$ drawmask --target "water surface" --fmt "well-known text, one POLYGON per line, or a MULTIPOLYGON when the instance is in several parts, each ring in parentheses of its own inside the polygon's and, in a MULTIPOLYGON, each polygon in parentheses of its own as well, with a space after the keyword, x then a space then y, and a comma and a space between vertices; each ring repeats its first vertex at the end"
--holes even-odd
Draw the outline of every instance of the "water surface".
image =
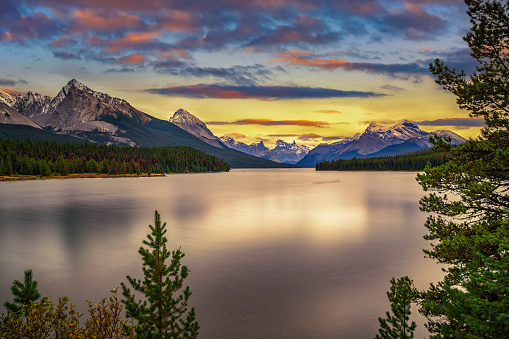
MULTIPOLYGON (((86 310, 85 300, 100 300, 129 275, 142 278, 141 259, 137 252, 157 209, 167 224, 170 249, 181 248, 186 254, 183 262, 192 270, 187 282, 192 292, 191 300, 197 311, 201 338, 373 338, 378 328, 378 318, 390 308, 386 296, 391 277, 410 276, 421 289, 440 277, 440 268, 432 261, 423 257, 422 248, 429 246, 423 239, 425 214, 419 211, 418 201, 423 193, 415 178, 415 173, 383 172, 319 172, 309 169, 237 170, 228 173, 178 174, 152 178, 70 179, 0 183, 0 302, 11 300, 9 288, 15 279, 21 280, 25 269, 32 268, 42 294, 69 297, 81 312, 86 310)), ((422 338, 426 333, 421 324, 417 337, 422 338)))

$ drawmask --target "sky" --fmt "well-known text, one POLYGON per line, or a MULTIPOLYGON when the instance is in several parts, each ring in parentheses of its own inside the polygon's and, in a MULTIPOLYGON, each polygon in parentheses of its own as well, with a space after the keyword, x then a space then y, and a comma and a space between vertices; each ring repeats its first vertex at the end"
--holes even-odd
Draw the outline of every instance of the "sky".
POLYGON ((468 118, 468 112, 458 109, 453 95, 440 88, 429 71, 429 64, 438 58, 451 67, 471 72, 477 66, 463 37, 470 27, 463 0, 143 0, 0 0, 0 88, 10 93, 36 92, 54 97, 70 79, 75 78, 94 90, 127 100, 137 109, 161 119, 169 119, 177 109, 183 108, 203 121, 216 136, 227 135, 245 143, 262 141, 270 147, 277 139, 309 145, 334 142, 361 132, 371 123, 390 125, 405 119, 415 122, 423 130, 449 129, 465 137, 477 137, 484 121, 468 118))

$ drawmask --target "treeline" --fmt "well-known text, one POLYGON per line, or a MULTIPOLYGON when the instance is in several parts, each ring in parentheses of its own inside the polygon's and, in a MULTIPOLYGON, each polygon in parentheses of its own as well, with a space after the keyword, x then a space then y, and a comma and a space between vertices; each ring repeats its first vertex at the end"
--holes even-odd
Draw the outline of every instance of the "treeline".
POLYGON ((369 171, 422 171, 426 167, 427 163, 431 163, 431 167, 435 167, 446 163, 447 161, 448 153, 443 152, 437 153, 431 150, 421 152, 403 155, 385 157, 367 158, 358 159, 356 158, 346 160, 342 159, 330 161, 323 161, 316 164, 316 170, 356 171, 362 170, 369 171))
POLYGON ((33 175, 40 176, 63 175, 82 173, 122 174, 165 173, 208 172, 229 171, 230 165, 222 160, 187 146, 145 147, 131 147, 111 145, 102 145, 87 143, 60 143, 53 141, 46 141, 14 140, 6 139, 0 141, 0 176, 19 175, 33 175))

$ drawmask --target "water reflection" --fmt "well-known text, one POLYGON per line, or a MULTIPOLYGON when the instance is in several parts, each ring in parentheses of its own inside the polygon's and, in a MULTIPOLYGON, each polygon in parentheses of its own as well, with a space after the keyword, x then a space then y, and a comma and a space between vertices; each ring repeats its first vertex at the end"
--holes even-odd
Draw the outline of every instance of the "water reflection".
POLYGON ((68 296, 84 311, 85 299, 98 300, 124 280, 126 274, 141 278, 141 261, 137 252, 157 209, 168 226, 169 248, 183 248, 186 255, 184 262, 192 270, 188 282, 193 292, 192 303, 196 306, 203 338, 275 337, 310 338, 352 338, 373 337, 378 326, 377 318, 387 310, 386 291, 392 276, 410 275, 421 289, 441 273, 436 264, 423 258, 421 249, 427 246, 423 239, 425 215, 418 210, 418 201, 422 194, 411 173, 326 172, 298 169, 294 170, 237 170, 222 174, 172 175, 161 178, 60 180, 0 184, 0 302, 10 298, 8 289, 14 279, 21 279, 25 268, 32 268, 42 293, 68 296))

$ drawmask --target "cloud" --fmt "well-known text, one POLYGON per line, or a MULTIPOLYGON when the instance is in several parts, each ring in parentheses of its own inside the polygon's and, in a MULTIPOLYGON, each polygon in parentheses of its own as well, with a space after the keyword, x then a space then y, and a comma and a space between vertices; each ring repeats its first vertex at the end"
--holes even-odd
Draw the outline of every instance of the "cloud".
POLYGON ((386 15, 381 15, 377 21, 380 26, 380 31, 385 34, 402 35, 407 39, 412 40, 422 40, 433 39, 438 34, 445 31, 448 26, 446 20, 437 15, 428 13, 420 4, 410 3, 406 3, 404 8, 398 7, 394 7, 387 11, 386 15))
POLYGON ((105 39, 99 36, 93 35, 90 36, 84 41, 93 46, 104 48, 104 51, 108 53, 115 53, 127 50, 146 49, 144 50, 155 49, 161 45, 156 41, 156 37, 162 35, 162 32, 156 31, 151 32, 134 32, 126 33, 123 37, 111 39, 105 39))
POLYGON ((330 136, 326 137, 322 137, 322 140, 325 141, 339 140, 344 139, 344 137, 336 136, 330 136))
POLYGON ((260 119, 242 119, 231 122, 211 121, 205 123, 211 125, 252 125, 275 126, 293 126, 316 127, 321 128, 329 126, 329 123, 324 121, 297 120, 282 120, 260 119))
POLYGON ((132 68, 127 67, 123 67, 121 68, 111 68, 106 70, 105 72, 108 73, 131 73, 136 71, 132 68))
POLYGON ((133 54, 122 57, 117 58, 113 59, 118 63, 120 64, 133 65, 140 64, 144 63, 146 57, 142 54, 138 53, 137 54, 133 54))
POLYGON ((49 47, 54 48, 64 48, 72 45, 76 45, 77 43, 76 39, 75 41, 71 36, 61 36, 54 40, 49 44, 49 47))
POLYGON ((81 56, 77 55, 79 54, 68 52, 53 52, 53 55, 57 58, 65 60, 70 60, 74 59, 77 60, 81 60, 81 56))
POLYGON ((177 86, 162 88, 147 89, 146 92, 170 96, 176 96, 198 98, 244 99, 254 98, 255 99, 301 99, 322 98, 369 97, 383 96, 384 95, 372 92, 346 91, 324 88, 289 86, 238 86, 197 84, 188 86, 177 86))
POLYGON ((485 122, 483 118, 445 118, 443 119, 431 120, 416 122, 416 124, 426 126, 447 126, 464 127, 468 128, 469 127, 485 127, 485 122))
POLYGON ((380 88, 391 91, 396 92, 404 91, 404 88, 398 87, 399 86, 395 86, 388 84, 384 84, 386 85, 380 86, 380 88))
POLYGON ((19 91, 5 88, 0 88, 0 90, 1 90, 9 94, 13 95, 17 94, 16 95, 24 94, 24 93, 19 91))
POLYGON ((270 134, 266 136, 270 137, 297 137, 301 135, 299 134, 270 134))
POLYGON ((245 139, 246 137, 246 135, 240 133, 234 132, 230 133, 224 135, 230 137, 235 140, 240 139, 245 139))
POLYGON ((353 62, 345 60, 330 58, 316 58, 314 54, 308 52, 300 51, 300 54, 296 51, 280 52, 277 59, 268 61, 272 63, 277 62, 284 62, 294 66, 302 66, 327 70, 330 71, 340 69, 347 71, 359 71, 374 74, 381 74, 396 78, 407 79, 418 77, 425 75, 429 75, 427 64, 415 62, 404 64, 387 64, 379 63, 357 62, 353 62))
POLYGON ((452 69, 460 70, 464 70, 467 74, 471 74, 475 71, 478 64, 476 60, 471 56, 471 52, 470 48, 452 48, 445 51, 438 52, 433 50, 429 50, 421 51, 421 54, 429 58, 425 60, 426 64, 434 63, 435 59, 439 59, 447 66, 452 69))
POLYGON ((236 65, 229 67, 211 67, 183 66, 184 63, 175 59, 169 59, 171 60, 155 62, 153 67, 160 73, 166 73, 182 77, 193 78, 212 78, 224 80, 230 84, 247 86, 256 84, 267 80, 271 80, 272 71, 260 64, 256 64, 251 66, 244 66, 236 65))
POLYGON ((329 109, 330 110, 315 110, 312 112, 319 113, 336 114, 338 114, 342 113, 341 111, 329 109))
POLYGON ((379 120, 375 121, 371 120, 367 120, 363 121, 359 121, 358 124, 361 125, 368 125, 372 123, 376 124, 377 125, 393 125, 397 122, 394 120, 379 120))
POLYGON ((51 18, 45 14, 37 11, 34 11, 31 16, 21 16, 15 19, 7 21, 2 21, 2 28, 0 28, 0 41, 10 42, 8 41, 19 43, 23 45, 27 44, 27 40, 34 40, 32 39, 44 40, 48 39, 56 35, 61 34, 62 28, 60 25, 51 18))
POLYGON ((122 11, 117 12, 107 11, 98 11, 90 9, 76 9, 72 15, 73 18, 69 28, 72 32, 77 33, 102 32, 118 32, 133 28, 143 28, 147 26, 138 16, 129 14, 122 11))
POLYGON ((16 79, 4 78, 0 78, 0 85, 3 86, 15 86, 18 84, 28 84, 28 82, 22 79, 14 80, 16 79))
POLYGON ((306 141, 310 140, 323 138, 324 137, 315 133, 306 133, 308 134, 303 134, 298 137, 298 140, 306 141))

